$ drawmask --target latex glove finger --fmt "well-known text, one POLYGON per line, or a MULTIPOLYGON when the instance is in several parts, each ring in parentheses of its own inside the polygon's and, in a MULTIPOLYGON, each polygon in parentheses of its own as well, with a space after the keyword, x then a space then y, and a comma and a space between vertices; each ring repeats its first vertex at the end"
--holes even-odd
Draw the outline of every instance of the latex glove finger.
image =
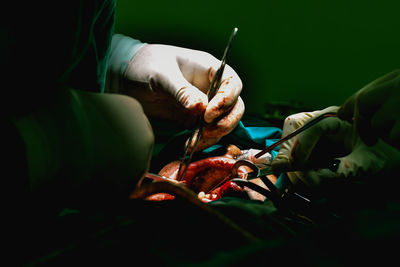
MULTIPOLYGON (((222 137, 215 137, 211 138, 201 138, 198 142, 197 147, 196 145, 195 152, 197 152, 203 150, 219 142, 222 137)), ((194 142, 194 141, 193 140, 190 148, 189 151, 190 153, 192 146, 193 148, 194 142)))
POLYGON ((335 117, 330 117, 325 119, 303 132, 299 134, 292 148, 290 158, 292 162, 291 167, 294 169, 300 169, 309 168, 310 165, 314 165, 313 167, 317 167, 316 165, 322 165, 331 159, 336 156, 343 155, 351 151, 353 139, 352 136, 352 126, 347 122, 335 117))
MULTIPOLYGON (((129 80, 146 83, 150 83, 150 88, 154 91, 162 91, 166 92, 178 101, 190 113, 196 115, 200 114, 205 111, 208 101, 207 96, 200 90, 191 84, 185 77, 181 70, 181 68, 177 58, 177 54, 186 52, 187 50, 172 46, 162 45, 144 45, 138 52, 128 66, 126 72, 126 76, 129 80)), ((208 71, 204 70, 205 74, 208 71)))
MULTIPOLYGON (((228 65, 226 64, 224 72, 222 76, 221 84, 216 94, 210 101, 205 112, 204 116, 204 120, 208 123, 212 122, 226 113, 233 107, 237 100, 241 92, 242 88, 242 84, 241 80, 234 70, 228 65)), ((216 73, 217 69, 212 68, 209 76, 210 84, 216 73)))
POLYGON ((210 138, 221 137, 226 135, 230 133, 238 124, 243 115, 245 110, 245 106, 243 100, 239 97, 233 108, 230 110, 231 111, 219 120, 204 127, 203 136, 205 139, 210 138))
MULTIPOLYGON (((202 135, 196 147, 195 151, 200 151, 211 146, 215 144, 224 136, 230 133, 238 124, 244 113, 244 109, 245 109, 243 101, 239 96, 238 100, 231 111, 225 116, 220 120, 210 125, 206 125, 203 129, 202 135)), ((194 144, 194 141, 192 141, 191 148, 194 144)))
POLYGON ((207 99, 206 95, 197 88, 193 86, 184 79, 185 78, 178 73, 175 78, 166 72, 164 72, 164 75, 157 76, 150 79, 150 85, 153 90, 165 90, 171 94, 174 93, 173 97, 177 100, 188 113, 194 116, 202 114, 205 110, 207 106, 207 99))
MULTIPOLYGON (((222 136, 226 134, 226 126, 230 131, 233 127, 226 124, 230 121, 234 127, 237 121, 239 120, 223 119, 231 114, 238 114, 237 110, 232 113, 231 111, 233 107, 237 108, 236 104, 242 89, 242 83, 237 73, 228 65, 226 65, 221 80, 221 84, 215 95, 208 104, 204 114, 204 121, 209 124, 221 120, 223 121, 216 126, 223 127, 219 129, 220 134, 218 135, 222 136)), ((211 54, 195 50, 181 49, 178 59, 179 66, 185 78, 198 89, 207 94, 210 86, 221 64, 221 62, 213 56, 211 54)), ((244 104, 241 103, 242 109, 244 112, 244 104)))
POLYGON ((163 90, 167 92, 175 98, 190 114, 194 115, 198 115, 204 112, 208 102, 206 95, 187 81, 183 75, 177 63, 172 61, 169 65, 164 68, 160 69, 151 76, 149 80, 151 88, 155 91, 159 90, 163 90))
MULTIPOLYGON (((291 165, 290 157, 292 148, 296 138, 291 138, 285 142, 280 145, 280 149, 272 165, 272 167, 278 171, 281 170, 292 169, 291 165)), ((283 128, 282 133, 282 138, 293 132, 304 125, 306 121, 315 116, 318 111, 316 112, 307 112, 295 114, 290 116, 285 119, 283 128)))
MULTIPOLYGON (((272 164, 272 167, 277 170, 290 170, 301 169, 307 164, 311 154, 322 135, 334 135, 340 132, 341 139, 347 132, 349 127, 344 127, 341 131, 341 127, 344 122, 336 118, 327 118, 310 128, 282 144, 279 152, 272 164)), ((339 108, 332 106, 320 111, 301 113, 290 116, 285 120, 282 137, 287 135, 304 125, 308 120, 328 112, 334 112, 339 108)))

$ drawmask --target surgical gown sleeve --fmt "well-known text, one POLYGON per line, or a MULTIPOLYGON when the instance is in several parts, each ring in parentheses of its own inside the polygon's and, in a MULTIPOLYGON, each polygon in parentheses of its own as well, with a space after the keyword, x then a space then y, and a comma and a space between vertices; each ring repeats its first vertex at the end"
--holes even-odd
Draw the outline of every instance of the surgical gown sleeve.
POLYGON ((105 92, 117 93, 119 90, 121 78, 123 78, 126 70, 129 63, 136 54, 145 43, 127 36, 120 34, 114 34, 112 39, 109 60, 108 73, 105 92))

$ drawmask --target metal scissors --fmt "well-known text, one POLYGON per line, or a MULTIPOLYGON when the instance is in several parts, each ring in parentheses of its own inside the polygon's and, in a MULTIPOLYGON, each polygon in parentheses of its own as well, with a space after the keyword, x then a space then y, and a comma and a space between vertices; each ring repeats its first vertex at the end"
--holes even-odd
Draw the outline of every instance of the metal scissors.
MULTIPOLYGON (((199 124, 197 128, 193 132, 190 137, 184 149, 184 153, 179 166, 178 173, 178 181, 182 180, 190 163, 196 147, 201 137, 203 128, 205 124, 203 117, 204 114, 202 114, 199 120, 199 124), (188 157, 189 148, 193 142, 193 145, 188 157)), ((234 28, 224 52, 223 56, 221 60, 221 64, 214 77, 209 88, 207 95, 209 101, 215 96, 221 84, 222 77, 226 63, 226 58, 229 51, 230 51, 231 46, 239 28, 234 28)))

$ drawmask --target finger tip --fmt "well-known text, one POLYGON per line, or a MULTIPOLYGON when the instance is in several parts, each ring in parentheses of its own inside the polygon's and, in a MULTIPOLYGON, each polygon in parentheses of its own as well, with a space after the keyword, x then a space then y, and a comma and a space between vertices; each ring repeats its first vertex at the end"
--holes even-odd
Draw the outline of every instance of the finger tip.
POLYGON ((205 112, 206 108, 206 104, 202 102, 197 102, 199 103, 195 103, 194 105, 190 107, 190 112, 194 115, 199 115, 205 112))
POLYGON ((220 116, 220 111, 219 113, 216 109, 212 108, 208 108, 208 106, 205 110, 204 117, 204 121, 207 123, 212 123, 216 118, 220 116))
POLYGON ((177 99, 182 105, 191 114, 197 115, 200 114, 206 110, 208 103, 207 96, 199 90, 196 88, 192 86, 187 86, 185 87, 181 87, 185 89, 180 91, 177 95, 177 99))

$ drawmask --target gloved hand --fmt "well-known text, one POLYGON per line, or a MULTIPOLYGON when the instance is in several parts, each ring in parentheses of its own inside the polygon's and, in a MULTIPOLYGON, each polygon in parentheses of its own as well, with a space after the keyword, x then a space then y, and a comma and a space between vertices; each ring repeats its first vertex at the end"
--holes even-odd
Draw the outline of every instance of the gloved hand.
MULTIPOLYGON (((273 170, 282 171, 286 171, 290 179, 294 184, 300 181, 309 186, 314 186, 333 178, 339 178, 358 177, 366 174, 372 175, 384 169, 388 169, 396 167, 400 162, 400 152, 381 140, 373 146, 367 146, 354 132, 351 124, 336 117, 331 117, 323 120, 296 136, 281 145, 280 151, 272 163, 273 170)), ((285 136, 304 125, 308 120, 327 112, 334 112, 338 110, 338 107, 329 107, 321 111, 308 112, 296 114, 288 117, 285 121, 282 135, 285 136)))
POLYGON ((396 148, 400 149, 400 120, 399 122, 400 107, 399 103, 400 99, 400 70, 396 70, 379 78, 367 85, 349 98, 339 110, 338 117, 354 123, 356 130, 364 142, 369 145, 375 144, 379 137, 396 148))
POLYGON ((242 83, 239 77, 231 67, 226 65, 222 78, 221 86, 213 99, 209 103, 206 95, 215 74, 220 66, 221 62, 211 55, 205 52, 166 45, 155 45, 149 44, 142 47, 129 64, 125 74, 126 79, 147 85, 145 90, 134 89, 129 93, 138 99, 142 104, 146 113, 150 116, 182 122, 187 127, 194 126, 199 116, 204 112, 204 119, 207 125, 204 129, 198 146, 198 150, 212 145, 235 128, 239 122, 244 112, 244 104, 239 95, 242 89, 242 83))

